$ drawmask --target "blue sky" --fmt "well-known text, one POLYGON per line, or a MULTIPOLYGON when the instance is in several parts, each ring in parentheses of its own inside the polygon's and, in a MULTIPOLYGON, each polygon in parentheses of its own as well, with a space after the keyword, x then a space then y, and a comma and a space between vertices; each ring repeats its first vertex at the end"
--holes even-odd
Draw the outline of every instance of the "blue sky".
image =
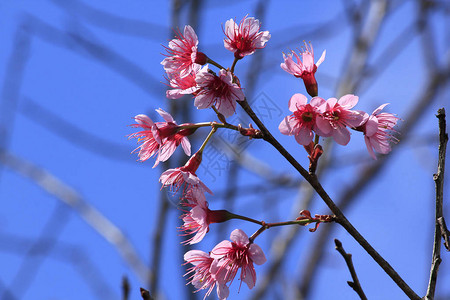
MULTIPOLYGON (((0 51, 0 77, 2 84, 2 103, 0 107, 1 146, 20 159, 46 171, 72 189, 85 201, 112 222, 128 239, 143 263, 149 264, 153 253, 152 236, 156 229, 159 205, 159 182, 160 168, 152 169, 153 161, 140 163, 132 152, 136 144, 125 137, 134 131, 129 127, 135 115, 145 113, 156 119, 155 108, 169 109, 170 100, 166 99, 161 54, 171 35, 171 18, 170 1, 97 1, 91 2, 38 0, 34 1, 4 1, 0 6, 0 35, 3 42, 0 51), (98 11, 118 17, 104 20, 98 11)), ((0 263, 0 298, 6 297, 5 291, 11 289, 16 299, 99 299, 100 295, 119 300, 121 276, 128 276, 132 288, 130 299, 139 299, 139 286, 148 287, 113 246, 82 217, 14 168, 3 165, 0 169, 0 263), (32 253, 32 244, 41 241, 35 246, 41 253, 32 253)), ((293 93, 306 93, 300 81, 281 70, 282 53, 300 47, 304 40, 312 42, 317 56, 326 48, 327 56, 317 73, 320 97, 335 97, 337 84, 348 64, 352 34, 342 2, 334 1, 272 1, 265 4, 264 16, 256 16, 257 1, 232 1, 226 4, 206 0, 199 14, 198 32, 200 49, 223 65, 230 66, 234 57, 223 46, 222 25, 230 18, 240 19, 247 14, 263 19, 263 28, 273 35, 262 53, 260 75, 252 95, 254 105, 275 137, 304 165, 308 164, 305 152, 292 137, 282 136, 276 129, 282 118, 289 113, 287 103, 293 93), (329 24, 323 31, 314 32, 323 23, 329 24)), ((432 175, 436 170, 437 144, 437 120, 434 115, 439 107, 448 107, 449 90, 447 85, 427 108, 407 139, 399 142, 398 147, 381 173, 359 196, 346 213, 355 226, 393 266, 421 297, 426 289, 431 258, 434 186, 432 175)), ((381 104, 389 102, 388 110, 405 120, 430 76, 420 37, 408 33, 418 9, 415 1, 393 1, 393 13, 387 16, 368 59, 370 67, 380 75, 364 81, 355 94, 361 98, 356 108, 369 112, 381 104), (407 37, 401 48, 389 47, 401 36, 407 37)), ((240 170, 236 182, 238 194, 234 204, 226 203, 223 194, 228 182, 229 160, 218 146, 204 162, 211 166, 199 169, 198 176, 217 194, 208 198, 211 208, 218 210, 233 204, 233 211, 259 219, 278 221, 289 219, 293 204, 303 191, 296 188, 277 189, 247 169, 240 170), (259 186, 267 188, 268 192, 258 193, 259 186), (250 186, 256 186, 256 191, 247 192, 250 186)), ((333 168, 325 175, 323 184, 334 200, 357 179, 362 169, 372 162, 365 148, 363 137, 354 132, 349 146, 334 146, 332 158, 333 168)), ((396 286, 345 231, 338 229, 331 234, 342 241, 346 250, 352 254, 363 288, 370 299, 407 299, 396 286)), ((185 298, 181 248, 177 230, 179 212, 171 205, 164 237, 160 289, 167 299, 185 298)), ((324 250, 325 256, 312 290, 311 299, 325 299, 337 295, 339 299, 358 299, 345 282, 351 278, 342 259, 329 241, 324 250)), ((282 276, 288 290, 301 275, 316 234, 308 233, 306 227, 287 254, 282 276)), ((298 178, 293 169, 269 146, 260 141, 251 141, 245 151, 270 166, 271 173, 298 178)), ((431 26, 439 66, 449 61, 448 12, 434 11, 431 26)), ((240 222, 232 222, 224 228, 213 224, 206 240, 194 247, 208 252, 220 240, 227 239, 234 228, 243 228, 249 235, 259 228, 240 222)), ((450 295, 448 253, 443 253, 437 293, 450 295)), ((265 251, 269 264, 274 238, 284 233, 286 229, 272 229, 256 241, 265 251)), ((177 118, 178 123, 215 120, 212 111, 192 109, 190 119, 177 118)), ((238 63, 236 71, 244 88, 249 84, 250 57, 238 63)), ((239 283, 236 279, 231 288, 231 299, 243 299, 252 294, 244 285, 237 294, 239 283)), ((310 209, 314 213, 329 213, 325 205, 317 198, 310 209)), ((199 130, 192 148, 197 149, 208 132, 199 130)), ((187 25, 188 13, 186 7, 181 11, 179 27, 187 25)), ((282 291, 278 285, 266 298, 273 299, 282 291)), ((245 120, 242 110, 229 120, 245 120)), ((236 137, 223 131, 220 136, 229 141, 236 137)), ((263 275, 266 266, 257 268, 258 277, 263 275)))

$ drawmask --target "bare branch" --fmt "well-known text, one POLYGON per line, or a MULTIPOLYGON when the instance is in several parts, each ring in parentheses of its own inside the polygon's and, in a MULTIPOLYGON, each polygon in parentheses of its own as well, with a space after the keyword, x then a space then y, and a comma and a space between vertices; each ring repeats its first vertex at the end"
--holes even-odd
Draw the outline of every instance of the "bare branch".
POLYGON ((348 285, 355 291, 362 300, 367 300, 367 298, 364 293, 361 286, 354 267, 352 260, 352 256, 350 253, 346 253, 343 247, 341 242, 337 239, 334 240, 336 246, 336 250, 342 255, 352 276, 353 282, 349 281, 347 281, 348 285))
MULTIPOLYGON (((444 223, 443 210, 443 200, 444 180, 445 160, 446 148, 448 140, 448 136, 446 130, 445 109, 442 108, 438 110, 437 118, 439 119, 439 149, 437 173, 433 175, 433 180, 434 178, 436 188, 435 207, 435 229, 433 251, 429 282, 428 284, 427 293, 424 299, 429 300, 433 300, 434 298, 439 266, 442 261, 440 257, 441 241, 442 237, 444 237, 443 233, 447 233, 446 228, 442 228, 444 223), (441 228, 445 230, 442 233, 441 228)), ((448 241, 448 236, 447 239, 446 244, 448 241)))

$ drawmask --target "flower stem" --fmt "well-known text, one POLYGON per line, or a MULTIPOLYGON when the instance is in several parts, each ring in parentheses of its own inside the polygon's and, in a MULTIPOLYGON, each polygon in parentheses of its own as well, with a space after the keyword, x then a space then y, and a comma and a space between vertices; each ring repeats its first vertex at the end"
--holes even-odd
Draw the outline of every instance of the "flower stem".
POLYGON ((235 58, 230 69, 230 72, 234 74, 234 70, 236 65, 239 60, 239 58, 236 58, 235 56, 235 58))
POLYGON ((204 149, 206 146, 206 145, 211 138, 213 134, 217 131, 217 127, 213 124, 215 123, 211 123, 212 128, 210 132, 206 138, 198 151, 198 152, 202 153, 204 149))
POLYGON ((224 69, 225 71, 225 68, 218 63, 208 57, 207 59, 207 63, 209 63, 215 66, 220 69, 224 69))

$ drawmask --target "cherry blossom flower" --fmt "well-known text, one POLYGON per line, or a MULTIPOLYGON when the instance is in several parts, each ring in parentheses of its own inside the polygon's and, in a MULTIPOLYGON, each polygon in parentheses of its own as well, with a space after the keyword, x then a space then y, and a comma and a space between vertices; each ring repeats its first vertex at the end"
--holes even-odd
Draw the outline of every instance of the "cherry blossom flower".
POLYGON ((314 138, 313 130, 320 135, 321 133, 316 124, 316 118, 320 118, 318 108, 326 101, 319 97, 314 97, 308 105, 307 102, 307 97, 301 94, 294 94, 289 101, 289 109, 293 114, 285 117, 279 126, 279 129, 282 134, 289 135, 294 135, 297 142, 302 145, 308 145, 314 138))
POLYGON ((224 222, 230 219, 230 215, 228 211, 224 210, 210 210, 203 191, 193 189, 195 190, 189 190, 184 197, 184 203, 182 200, 181 205, 192 209, 181 216, 184 223, 180 228, 180 230, 185 232, 185 235, 194 235, 182 243, 187 244, 194 244, 201 241, 209 230, 209 225, 212 223, 219 223, 224 222))
POLYGON ((188 76, 193 71, 193 67, 196 63, 202 65, 206 63, 207 58, 205 54, 198 51, 197 47, 198 45, 198 38, 195 32, 191 26, 186 25, 184 29, 184 35, 180 31, 176 32, 176 38, 171 40, 169 43, 169 47, 165 47, 168 54, 166 58, 161 63, 168 74, 173 73, 178 73, 182 77, 188 76))
POLYGON ((241 283, 244 281, 251 290, 254 286, 256 281, 256 274, 253 263, 260 265, 266 262, 266 258, 261 248, 257 245, 250 242, 248 237, 241 229, 235 229, 230 236, 231 241, 225 240, 216 245, 211 252, 210 256, 218 261, 219 270, 226 270, 225 282, 230 282, 234 279, 239 269, 241 269, 240 277, 241 283))
POLYGON ((318 90, 317 82, 314 75, 317 70, 318 66, 323 62, 325 58, 326 50, 324 50, 321 56, 318 61, 314 64, 314 54, 312 45, 304 42, 304 47, 300 51, 301 58, 296 52, 292 50, 290 54, 285 55, 283 52, 284 63, 281 63, 281 68, 287 72, 295 76, 303 79, 305 86, 309 95, 313 96, 317 96, 318 90), (294 56, 296 60, 296 63, 293 58, 294 56))
POLYGON ((168 73, 169 84, 172 89, 166 91, 167 98, 172 99, 177 99, 185 95, 193 94, 195 95, 198 89, 199 89, 196 82, 196 76, 200 69, 200 65, 196 64, 192 68, 192 72, 185 77, 181 77, 179 73, 176 72, 172 73, 168 73))
POLYGON ((130 126, 137 128, 141 128, 144 130, 129 135, 129 138, 137 138, 141 145, 132 152, 138 151, 139 160, 144 161, 153 156, 157 155, 155 163, 153 167, 155 167, 161 162, 168 160, 180 144, 187 156, 191 154, 190 143, 187 136, 192 134, 196 129, 180 129, 180 126, 189 124, 177 125, 172 116, 168 113, 161 109, 155 110, 164 118, 165 122, 154 122, 147 116, 143 114, 140 114, 134 117, 137 123, 130 126))
POLYGON ((224 32, 226 36, 224 43, 225 48, 234 53, 235 58, 241 59, 245 56, 253 54, 256 49, 260 49, 265 47, 265 43, 269 40, 271 36, 268 31, 259 31, 261 26, 260 21, 252 17, 247 18, 247 16, 242 19, 240 23, 238 24, 232 19, 226 21, 224 32))
POLYGON ((193 155, 183 167, 179 167, 174 169, 169 169, 162 173, 159 180, 162 184, 162 187, 170 187, 174 192, 178 192, 183 187, 183 194, 187 194, 189 190, 197 190, 205 192, 212 193, 208 187, 199 179, 195 173, 199 166, 202 160, 202 156, 201 152, 198 152, 193 155))
POLYGON ((356 129, 363 132, 365 140, 366 146, 372 158, 377 159, 374 151, 375 151, 381 154, 388 154, 391 150, 390 142, 396 142, 396 139, 392 135, 393 127, 397 124, 398 118, 392 114, 383 112, 382 114, 381 111, 390 103, 387 103, 380 106, 376 109, 373 112, 367 119, 366 117, 366 122, 356 129))
POLYGON ((221 69, 219 72, 219 77, 209 71, 208 66, 204 66, 197 75, 196 81, 200 89, 195 98, 194 105, 199 109, 204 109, 215 105, 218 111, 226 117, 228 117, 235 113, 236 105, 236 101, 242 101, 245 97, 240 86, 233 82, 233 76, 231 72, 226 70, 221 69))
POLYGON ((193 273, 189 278, 189 282, 197 289, 196 293, 197 292, 203 289, 207 289, 206 293, 205 298, 210 295, 215 286, 217 287, 217 294, 219 299, 223 300, 227 298, 229 294, 229 290, 228 286, 226 286, 224 278, 224 272, 220 270, 217 266, 217 261, 212 258, 206 253, 202 251, 198 250, 189 250, 184 256, 184 260, 188 263, 192 264, 194 267, 189 268, 185 276, 189 274, 193 273))
POLYGON ((350 140, 350 133, 346 126, 353 128, 360 126, 364 121, 366 113, 362 112, 349 110, 356 105, 358 101, 358 97, 354 95, 349 94, 342 97, 338 100, 335 98, 331 98, 321 105, 319 109, 322 117, 316 119, 318 128, 322 131, 322 136, 332 136, 337 143, 341 145, 347 145, 350 140))

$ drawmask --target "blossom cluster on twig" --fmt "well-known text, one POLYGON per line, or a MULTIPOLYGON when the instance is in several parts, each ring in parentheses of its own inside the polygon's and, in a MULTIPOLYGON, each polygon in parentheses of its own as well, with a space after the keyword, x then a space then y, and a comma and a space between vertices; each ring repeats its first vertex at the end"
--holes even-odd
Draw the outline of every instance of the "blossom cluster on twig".
MULTIPOLYGON (((183 224, 179 229, 187 238, 183 244, 195 244, 200 242, 209 231, 209 225, 235 219, 256 223, 262 227, 249 238, 240 228, 231 232, 230 239, 222 241, 208 253, 198 250, 188 251, 184 256, 186 263, 191 265, 188 270, 188 280, 198 290, 206 290, 205 298, 216 288, 219 299, 226 299, 229 295, 229 287, 238 273, 240 282, 245 282, 251 290, 256 284, 256 272, 254 266, 263 264, 266 260, 263 250, 253 242, 264 230, 277 226, 316 224, 310 231, 314 232, 320 223, 333 222, 335 216, 323 215, 311 216, 310 211, 302 210, 297 219, 284 222, 268 223, 222 210, 210 210, 204 193, 214 194, 195 174, 202 161, 202 154, 209 141, 217 130, 234 130, 249 138, 266 139, 264 132, 250 125, 246 129, 240 124, 229 124, 225 119, 236 113, 236 105, 246 102, 244 91, 234 70, 239 61, 259 49, 263 49, 271 36, 268 31, 262 31, 260 21, 246 15, 239 23, 232 19, 226 21, 224 28, 224 47, 233 53, 234 60, 230 68, 225 68, 198 49, 198 38, 193 28, 187 24, 182 32, 178 30, 174 39, 169 42, 162 64, 166 73, 169 87, 165 95, 170 99, 177 99, 185 95, 193 95, 196 109, 213 109, 219 121, 177 124, 170 114, 161 109, 156 110, 165 122, 155 122, 145 115, 136 115, 134 127, 142 130, 128 136, 138 140, 139 146, 135 149, 141 162, 156 156, 154 167, 169 159, 179 145, 190 158, 184 166, 167 170, 160 175, 161 185, 176 192, 181 191, 180 202, 183 224), (188 137, 202 127, 211 127, 210 132, 197 152, 192 155, 188 137), (210 67, 219 68, 215 73, 210 67)), ((318 96, 318 84, 314 74, 325 59, 325 50, 315 64, 313 46, 305 42, 303 48, 283 55, 282 69, 303 81, 307 92, 312 98, 309 102, 307 96, 296 92, 290 99, 287 106, 292 113, 280 121, 279 129, 282 134, 295 137, 296 141, 306 149, 310 162, 310 172, 314 173, 319 158, 323 151, 319 143, 319 137, 332 137, 339 145, 348 145, 351 135, 350 130, 362 132, 370 155, 376 160, 375 152, 385 154, 391 150, 390 142, 395 140, 392 135, 393 129, 399 119, 391 113, 381 112, 387 104, 383 104, 370 114, 354 109, 360 98, 351 94, 326 100, 318 96)))

